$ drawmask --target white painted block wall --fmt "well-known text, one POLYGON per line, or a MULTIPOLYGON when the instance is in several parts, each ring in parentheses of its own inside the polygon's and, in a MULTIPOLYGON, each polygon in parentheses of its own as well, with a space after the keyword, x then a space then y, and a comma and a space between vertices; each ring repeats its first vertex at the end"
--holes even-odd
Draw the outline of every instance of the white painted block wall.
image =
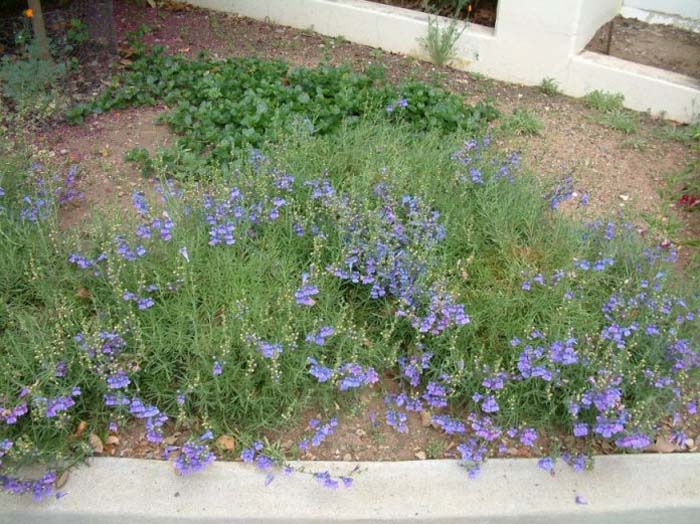
POLYGON ((680 16, 686 18, 700 20, 700 0, 623 0, 624 7, 634 8, 639 9, 672 15, 680 16))

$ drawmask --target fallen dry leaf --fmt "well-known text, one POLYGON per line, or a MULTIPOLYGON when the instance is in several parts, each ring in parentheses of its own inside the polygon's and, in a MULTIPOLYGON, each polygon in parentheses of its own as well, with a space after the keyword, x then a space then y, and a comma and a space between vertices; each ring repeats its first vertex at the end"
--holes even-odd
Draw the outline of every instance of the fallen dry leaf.
POLYGON ((87 427, 87 422, 85 421, 80 421, 76 430, 74 434, 75 439, 76 438, 81 438, 84 432, 87 427))
POLYGON ((55 489, 59 489, 65 485, 69 477, 69 472, 70 471, 66 470, 59 476, 55 483, 55 489))
POLYGON ((217 446, 225 450, 229 451, 235 449, 235 440, 232 436, 226 435, 220 435, 216 440, 217 446))
POLYGON ((106 444, 115 446, 119 444, 120 440, 117 436, 113 435, 109 435, 105 441, 106 444))
POLYGON ((91 433, 88 438, 88 442, 93 449, 95 453, 101 454, 104 450, 104 446, 100 437, 93 433, 91 433))
POLYGON ((649 452, 662 453, 671 453, 677 451, 681 451, 682 448, 673 443, 666 439, 666 437, 662 435, 658 435, 654 444, 645 449, 649 452))
POLYGON ((432 424, 432 419, 431 414, 425 411, 421 411, 420 413, 421 423, 422 427, 428 427, 432 424))
POLYGON ((83 287, 81 287, 76 290, 76 296, 79 298, 85 299, 89 299, 91 296, 91 294, 89 290, 83 287))

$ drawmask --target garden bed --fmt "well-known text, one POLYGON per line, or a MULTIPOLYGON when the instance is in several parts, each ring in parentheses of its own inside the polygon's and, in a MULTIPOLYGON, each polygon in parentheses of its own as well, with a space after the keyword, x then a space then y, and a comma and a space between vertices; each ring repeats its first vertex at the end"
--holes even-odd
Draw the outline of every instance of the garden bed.
MULTIPOLYGON (((425 65, 406 80, 401 59, 282 28, 193 11, 161 14, 144 13, 162 27, 143 36, 147 41, 169 44, 171 55, 143 53, 133 41, 125 74, 100 99, 69 114, 87 122, 47 138, 56 152, 83 164, 66 179, 51 154, 38 155, 50 164, 40 172, 28 170, 29 157, 4 152, 5 171, 18 176, 3 180, 6 230, 16 248, 3 253, 3 296, 8 319, 0 332, 12 355, 34 354, 3 379, 3 417, 21 420, 2 427, 18 444, 7 456, 18 461, 40 457, 64 468, 64 457, 97 453, 174 458, 182 474, 200 469, 213 457, 254 461, 263 472, 288 458, 383 459, 462 457, 475 475, 486 456, 538 456, 548 472, 556 457, 584 469, 588 452, 640 447, 660 451, 696 449, 692 383, 668 367, 674 363, 694 369, 693 352, 676 340, 680 329, 695 337, 692 302, 673 301, 674 318, 648 303, 605 311, 608 301, 631 300, 650 286, 670 297, 680 285, 671 267, 674 250, 655 227, 644 237, 617 216, 586 226, 558 213, 604 215, 603 206, 593 207, 586 182, 559 177, 542 179, 523 169, 513 147, 536 139, 543 127, 526 112, 509 113, 522 97, 505 85, 500 118, 483 105, 414 78, 436 73, 425 65), (299 61, 320 61, 323 65, 297 71, 264 59, 194 60, 182 28, 207 27, 216 53, 232 49, 242 55, 250 41, 265 54, 280 47, 299 61), (243 82, 260 87, 249 104, 234 106, 216 93, 233 93, 243 82), (615 336, 613 322, 641 321, 654 315, 654 329, 615 336), (165 150, 155 149, 169 136, 161 126, 145 143, 126 146, 127 139, 148 135, 158 114, 173 133, 165 150), (644 353, 654 367, 633 359, 611 369, 622 345, 644 353), (369 60, 394 64, 388 84, 373 76, 369 60), (115 215, 99 203, 110 187, 124 209, 115 215), (20 430, 37 422, 47 440, 23 441, 20 430), (677 421, 667 417, 675 386, 684 391, 677 421), (132 164, 158 180, 145 183, 124 176, 132 164), (634 429, 611 431, 627 423, 626 402, 635 405, 634 429), (354 57, 364 72, 327 66, 354 57), (87 186, 95 169, 109 175, 103 184, 87 186), (87 206, 77 198, 81 189, 91 187, 87 206), (231 119, 216 116, 220 111, 244 111, 231 119), (655 330, 668 340, 654 345, 655 330), (276 38, 268 48, 261 34, 276 38), (261 116, 275 107, 275 119, 261 116), (667 266, 669 281, 657 271, 667 266)), ((529 103, 570 109, 574 103, 554 94, 530 94, 529 103)), ((619 110, 614 98, 601 94, 586 102, 603 116, 619 110)), ((491 82, 463 77, 472 88, 493 91, 491 82)), ((609 197, 616 207, 629 201, 614 193, 609 197)), ((318 473, 324 485, 341 482, 318 473)))
POLYGON ((591 51, 602 53, 634 62, 660 68, 700 79, 700 33, 682 29, 673 26, 660 24, 651 24, 635 19, 618 16, 611 22, 601 27, 586 48, 591 51), (612 37, 610 38, 610 24, 612 24, 612 37), (608 43, 610 39, 610 48, 608 53, 608 43))

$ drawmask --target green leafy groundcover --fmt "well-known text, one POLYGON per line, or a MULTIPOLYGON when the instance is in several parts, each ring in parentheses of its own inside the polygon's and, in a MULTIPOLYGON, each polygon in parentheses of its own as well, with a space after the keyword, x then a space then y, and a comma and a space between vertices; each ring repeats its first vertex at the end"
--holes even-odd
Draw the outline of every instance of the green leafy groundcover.
POLYGON ((227 163, 236 152, 251 146, 258 147, 267 142, 278 142, 300 131, 315 135, 323 135, 338 129, 342 122, 346 124, 371 115, 385 117, 394 122, 408 123, 417 131, 440 129, 446 133, 460 131, 470 134, 482 131, 498 114, 494 107, 484 102, 471 106, 464 103, 462 98, 439 87, 419 81, 406 81, 398 85, 384 82, 382 68, 371 68, 365 73, 353 72, 350 68, 324 65, 312 69, 304 68, 293 69, 283 62, 248 58, 210 59, 203 56, 196 61, 166 54, 156 47, 152 52, 142 54, 95 102, 73 108, 68 114, 69 120, 78 123, 89 112, 163 103, 172 108, 163 118, 180 137, 176 149, 165 154, 168 161, 186 161, 205 155, 216 164, 227 163))
MULTIPOLYGON (((549 472, 558 457, 582 470, 596 444, 605 442, 621 451, 646 448, 658 433, 667 431, 680 448, 686 444, 686 428, 697 419, 699 365, 697 283, 673 273, 674 250, 650 244, 618 218, 580 225, 555 210, 572 192, 565 184, 548 191, 537 176, 520 172, 517 155, 496 151, 489 141, 431 130, 418 136, 410 123, 379 122, 363 120, 324 136, 288 135, 281 144, 239 155, 226 170, 210 167, 209 184, 164 179, 133 194, 134 212, 101 218, 83 232, 59 233, 55 216, 62 205, 75 199, 75 172, 57 178, 9 151, 3 151, 0 183, 0 482, 5 491, 50 495, 57 471, 90 451, 86 435, 119 435, 125 425, 143 424, 148 440, 162 449, 182 475, 201 470, 218 455, 252 461, 272 479, 274 465, 321 444, 337 427, 335 404, 350 410, 363 387, 386 388, 386 408, 376 420, 404 433, 408 415, 419 410, 428 412, 434 424, 460 442, 455 453, 475 475, 484 460, 514 446, 544 454, 539 465, 549 472), (324 414, 284 457, 276 443, 254 440, 263 431, 298 424, 298 417, 309 406, 324 414), (39 459, 54 468, 38 481, 16 479, 16 467, 39 459), (233 435, 239 444, 234 454, 211 444, 220 435, 233 435), (81 420, 88 428, 76 435, 81 420)), ((315 478, 328 487, 351 482, 319 471, 315 478)))

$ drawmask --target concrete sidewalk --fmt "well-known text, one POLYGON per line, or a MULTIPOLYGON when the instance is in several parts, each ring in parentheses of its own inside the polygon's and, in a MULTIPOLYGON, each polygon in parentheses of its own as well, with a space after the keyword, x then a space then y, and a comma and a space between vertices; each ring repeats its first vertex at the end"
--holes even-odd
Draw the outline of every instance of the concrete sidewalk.
MULTIPOLYGON (((130 459, 100 458, 72 472, 68 483, 61 489, 69 493, 63 499, 35 503, 29 498, 0 495, 0 524, 26 524, 39 522, 69 524, 98 523, 295 523, 318 522, 344 523, 373 522, 498 523, 504 522, 539 523, 696 524, 700 522, 700 454, 675 454, 671 455, 637 455, 596 457, 594 471, 576 474, 567 466, 558 467, 555 478, 539 469, 533 459, 499 459, 487 461, 478 479, 471 480, 457 462, 448 460, 383 463, 360 463, 361 473, 356 475, 353 487, 328 490, 308 475, 296 473, 288 477, 280 475, 268 486, 264 485, 265 476, 249 465, 238 463, 215 463, 205 472, 189 477, 177 477, 168 462, 130 459), (589 504, 582 505, 575 502, 576 494, 585 497, 589 504)), ((336 475, 348 474, 356 463, 294 463, 311 471, 329 470, 336 475)))

